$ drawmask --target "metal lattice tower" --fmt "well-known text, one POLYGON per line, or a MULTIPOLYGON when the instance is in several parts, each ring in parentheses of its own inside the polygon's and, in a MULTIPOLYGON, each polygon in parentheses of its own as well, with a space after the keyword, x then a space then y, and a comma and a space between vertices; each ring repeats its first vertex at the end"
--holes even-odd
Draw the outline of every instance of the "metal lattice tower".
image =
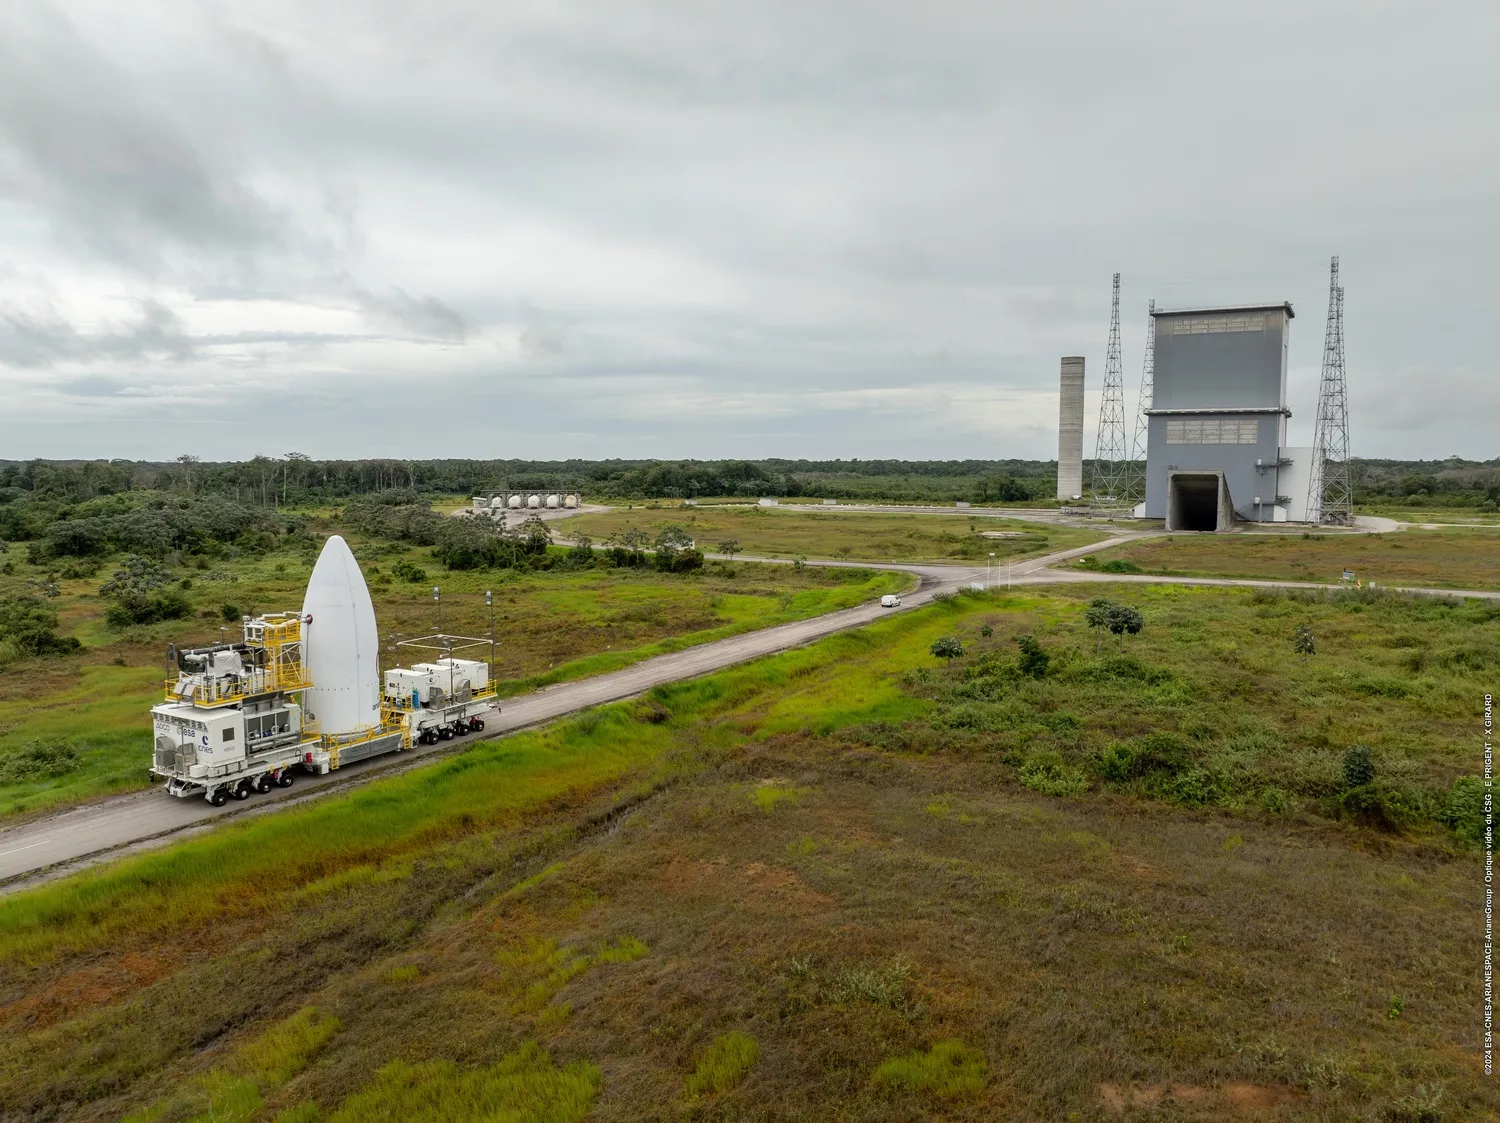
POLYGON ((1145 481, 1148 453, 1149 411, 1152 407, 1154 392, 1154 340, 1155 330, 1154 315, 1155 303, 1154 299, 1149 302, 1148 326, 1142 375, 1138 399, 1138 406, 1131 448, 1129 494, 1130 501, 1139 502, 1145 500, 1145 481))
POLYGON ((1113 276, 1112 314, 1092 483, 1092 498, 1096 505, 1103 499, 1115 504, 1123 499, 1128 501, 1130 469, 1125 423, 1125 406, 1120 338, 1119 311, 1120 274, 1116 272, 1113 276))
POLYGON ((1329 304, 1306 519, 1314 523, 1345 526, 1352 524, 1352 483, 1349 453, 1348 417, 1344 343, 1343 304, 1344 291, 1339 282, 1339 261, 1336 255, 1331 259, 1329 304))

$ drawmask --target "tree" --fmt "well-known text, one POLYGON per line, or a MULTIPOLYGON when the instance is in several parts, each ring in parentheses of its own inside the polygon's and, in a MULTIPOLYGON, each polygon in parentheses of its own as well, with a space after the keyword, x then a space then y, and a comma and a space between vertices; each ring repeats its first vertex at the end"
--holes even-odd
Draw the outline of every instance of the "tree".
POLYGON ((934 656, 950 662, 955 658, 964 656, 964 649, 960 640, 954 636, 944 636, 934 641, 930 647, 930 651, 934 656))
POLYGON ((741 546, 737 539, 728 539, 718 543, 718 552, 729 559, 732 564, 735 555, 741 552, 741 546))
POLYGON ((59 636, 56 632, 58 613, 42 599, 31 595, 21 595, 0 599, 0 666, 16 658, 63 654, 78 650, 82 644, 76 638, 59 636))
POLYGON ((1106 598, 1094 598, 1085 611, 1084 618, 1086 623, 1096 634, 1096 656, 1099 652, 1104 629, 1109 627, 1111 618, 1110 613, 1116 606, 1106 598))
POLYGON ((1113 603, 1107 611, 1107 626, 1110 632, 1120 637, 1120 647, 1123 651, 1123 639, 1125 634, 1136 635, 1144 628, 1144 616, 1133 607, 1113 603))
POLYGON ((1304 663, 1308 656, 1315 654, 1316 650, 1316 641, 1309 625, 1304 623, 1298 627, 1294 636, 1294 650, 1303 657, 1304 663))
POLYGON ((528 554, 535 555, 544 554, 547 548, 551 543, 551 534, 545 522, 539 516, 531 516, 519 528, 522 540, 522 550, 528 554))
POLYGON ((574 538, 574 542, 567 555, 571 563, 585 566, 593 563, 594 555, 592 540, 588 535, 579 534, 574 538))
POLYGON ((1041 679, 1046 675, 1050 662, 1050 657, 1033 635, 1024 634, 1016 638, 1021 653, 1018 662, 1018 668, 1022 674, 1035 679, 1041 679))

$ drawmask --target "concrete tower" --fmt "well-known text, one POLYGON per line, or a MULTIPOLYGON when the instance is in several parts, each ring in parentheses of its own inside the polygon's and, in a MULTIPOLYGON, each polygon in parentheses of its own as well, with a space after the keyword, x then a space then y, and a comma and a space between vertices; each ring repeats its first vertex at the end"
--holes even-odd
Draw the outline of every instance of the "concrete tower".
POLYGON ((1068 500, 1081 495, 1083 491, 1082 464, 1084 418, 1085 360, 1082 356, 1062 357, 1060 377, 1060 408, 1057 499, 1068 500))

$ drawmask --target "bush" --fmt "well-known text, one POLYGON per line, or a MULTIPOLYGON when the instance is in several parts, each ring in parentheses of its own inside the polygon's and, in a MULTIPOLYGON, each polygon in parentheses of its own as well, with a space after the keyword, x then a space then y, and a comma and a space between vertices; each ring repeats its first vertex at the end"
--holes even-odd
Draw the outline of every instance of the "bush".
POLYGON ((1127 574, 1137 574, 1143 572, 1142 568, 1136 563, 1130 560, 1122 558, 1114 558, 1099 564, 1098 569, 1103 572, 1127 574))
POLYGON ((407 560, 403 559, 395 563, 392 567, 392 572, 398 579, 412 583, 427 583, 428 575, 424 569, 407 560))
POLYGON ((1047 674, 1051 658, 1031 634, 1025 634, 1018 637, 1017 641, 1020 651, 1018 666, 1021 673, 1034 679, 1041 679, 1047 674))
POLYGON ((0 783, 14 783, 34 779, 53 778, 73 771, 79 763, 79 754, 73 743, 63 738, 41 738, 27 741, 18 749, 0 756, 0 783))
POLYGON ((930 646, 930 653, 935 657, 950 660, 964 656, 964 649, 960 640, 954 636, 944 636, 934 641, 930 646))
POLYGON ((56 631, 58 615, 42 598, 31 595, 19 595, 0 600, 0 663, 15 659, 66 654, 80 649, 81 645, 76 638, 59 636, 56 631))
POLYGON ((106 611, 107 626, 118 629, 134 625, 155 623, 159 621, 181 619, 192 615, 192 605, 186 595, 178 588, 157 591, 143 598, 134 597, 118 600, 110 605, 106 611))
POLYGON ((1462 840, 1472 845, 1480 846, 1484 845, 1484 788, 1482 779, 1478 776, 1462 776, 1455 780, 1440 816, 1462 840))
POLYGON ((1019 769, 1019 779, 1023 786, 1043 794, 1060 797, 1080 794, 1088 788, 1088 782, 1080 771, 1067 764, 1057 752, 1050 750, 1042 750, 1031 755, 1019 769))
POLYGON ((1342 773, 1346 788, 1358 788, 1366 786, 1373 782, 1376 772, 1369 747, 1360 744, 1350 745, 1343 756, 1342 773))
POLYGON ((228 603, 224 603, 219 606, 219 614, 222 621, 226 623, 234 623, 241 620, 242 614, 238 606, 228 603))

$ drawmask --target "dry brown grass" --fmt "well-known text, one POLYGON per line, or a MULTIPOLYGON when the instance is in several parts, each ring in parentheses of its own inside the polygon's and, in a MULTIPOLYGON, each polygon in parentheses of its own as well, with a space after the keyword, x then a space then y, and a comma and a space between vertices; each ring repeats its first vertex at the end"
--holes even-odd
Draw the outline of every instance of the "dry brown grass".
POLYGON ((1342 570, 1351 569, 1362 582, 1376 581, 1378 585, 1485 589, 1500 588, 1500 538, 1493 529, 1478 527, 1473 529, 1409 530, 1385 534, 1242 534, 1178 536, 1145 540, 1098 555, 1101 561, 1124 557, 1151 573, 1166 572, 1184 575, 1339 582, 1342 570))
MULTIPOLYGON (((497 829, 442 836, 417 861, 356 881, 329 878, 257 910, 229 908, 215 924, 213 947, 123 933, 105 950, 3 977, 4 999, 14 1002, 147 947, 172 947, 176 970, 76 1003, 49 1025, 25 1012, 0 1029, 8 1066, 0 1113, 114 1119, 217 1067, 268 1026, 310 1003, 344 1026, 312 1066, 266 1095, 267 1114, 312 1099, 329 1115, 392 1061, 452 1060, 461 1072, 478 1071, 538 1039, 559 1068, 588 1061, 603 1075, 591 1118, 882 1120, 949 1119, 1379 1119, 1404 1097, 1439 1095, 1443 1120, 1495 1118, 1500 1097, 1479 1070, 1479 861, 1428 833, 1411 838, 1310 819, 1189 809, 1107 793, 1058 800, 1021 789, 1008 766, 980 749, 881 749, 861 739, 859 721, 917 711, 892 683, 962 609, 938 608, 663 694, 672 748, 608 791, 570 793, 497 829), (944 1041, 984 1055, 984 1078, 942 1096, 875 1080, 883 1063, 927 1053, 944 1041), (739 1032, 756 1041, 760 1058, 737 1086, 690 1099, 682 1090, 711 1042, 739 1032), (848 709, 825 733, 812 728, 839 704, 848 709)), ((1065 615, 1077 607, 1037 598, 1024 612, 1065 615)))

